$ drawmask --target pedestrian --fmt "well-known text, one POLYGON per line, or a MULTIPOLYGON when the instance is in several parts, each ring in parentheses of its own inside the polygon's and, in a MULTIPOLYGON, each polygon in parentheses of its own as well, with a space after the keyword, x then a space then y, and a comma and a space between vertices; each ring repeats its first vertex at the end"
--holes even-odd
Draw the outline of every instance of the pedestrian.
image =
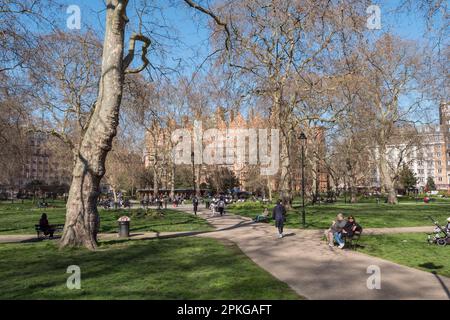
POLYGON ((218 202, 217 205, 220 215, 221 216, 223 216, 224 212, 225 204, 223 198, 221 197, 218 202))
POLYGON ((284 206, 283 205, 281 200, 278 200, 276 205, 273 209, 272 213, 272 217, 275 221, 275 226, 277 227, 279 235, 279 239, 283 237, 283 231, 284 223, 286 219, 286 210, 284 206))
POLYGON ((194 196, 192 201, 193 205, 194 214, 197 215, 198 207, 199 200, 198 199, 196 196, 194 196))

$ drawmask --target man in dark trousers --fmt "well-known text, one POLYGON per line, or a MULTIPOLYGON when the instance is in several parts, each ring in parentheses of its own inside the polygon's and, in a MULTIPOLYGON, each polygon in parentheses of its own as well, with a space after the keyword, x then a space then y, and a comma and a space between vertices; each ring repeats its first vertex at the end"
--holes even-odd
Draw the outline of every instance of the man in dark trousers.
POLYGON ((225 207, 225 203, 223 197, 220 197, 219 201, 217 203, 217 207, 219 211, 221 217, 222 215, 223 217, 225 207))
POLYGON ((198 207, 199 200, 198 199, 195 195, 192 200, 193 206, 194 214, 197 215, 198 207))
POLYGON ((272 217, 275 221, 275 226, 278 228, 279 238, 283 238, 283 230, 284 224, 286 217, 286 210, 284 206, 283 205, 281 200, 278 200, 276 206, 273 208, 272 217))

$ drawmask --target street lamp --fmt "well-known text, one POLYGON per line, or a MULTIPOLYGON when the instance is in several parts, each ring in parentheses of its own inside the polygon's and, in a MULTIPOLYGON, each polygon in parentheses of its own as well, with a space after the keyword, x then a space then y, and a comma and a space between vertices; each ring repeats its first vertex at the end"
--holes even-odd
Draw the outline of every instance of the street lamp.
POLYGON ((301 152, 302 162, 301 166, 302 184, 302 224, 304 228, 306 226, 305 207, 305 186, 304 167, 305 160, 304 157, 304 150, 306 146, 307 142, 307 138, 305 134, 302 132, 299 137, 301 146, 301 152))
POLYGON ((195 164, 194 159, 195 161, 194 153, 192 150, 191 154, 192 170, 193 182, 192 180, 193 184, 193 189, 194 193, 193 196, 197 195, 196 194, 196 187, 195 170, 195 164))

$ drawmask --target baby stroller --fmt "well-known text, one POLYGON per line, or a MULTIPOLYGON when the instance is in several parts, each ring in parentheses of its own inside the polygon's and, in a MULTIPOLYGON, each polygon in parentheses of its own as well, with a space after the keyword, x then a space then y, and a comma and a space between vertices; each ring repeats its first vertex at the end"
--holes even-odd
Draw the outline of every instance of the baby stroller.
POLYGON ((438 222, 434 220, 430 215, 429 217, 431 221, 432 221, 435 226, 433 233, 429 234, 428 235, 428 243, 431 244, 436 244, 440 246, 444 246, 448 244, 450 244, 450 233, 447 229, 440 226, 438 222))

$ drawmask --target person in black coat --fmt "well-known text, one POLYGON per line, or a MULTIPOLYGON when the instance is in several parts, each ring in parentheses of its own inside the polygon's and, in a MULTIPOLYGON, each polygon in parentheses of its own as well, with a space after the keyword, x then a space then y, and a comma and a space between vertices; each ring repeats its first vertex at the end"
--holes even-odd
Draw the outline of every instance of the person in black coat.
POLYGON ((272 213, 272 217, 275 221, 275 226, 277 227, 279 235, 279 239, 283 237, 283 230, 284 224, 286 217, 286 210, 284 206, 283 205, 281 200, 278 200, 276 205, 273 209, 272 213))
POLYGON ((362 229, 360 225, 356 223, 356 221, 354 217, 353 216, 349 216, 347 219, 347 221, 342 231, 342 235, 345 237, 350 238, 356 233, 361 233, 362 229))
POLYGON ((195 215, 197 215, 199 201, 197 197, 195 195, 192 200, 193 206, 193 210, 195 215))
POLYGON ((49 224, 46 213, 43 213, 39 221, 39 225, 41 230, 43 231, 44 235, 49 235, 51 239, 52 237, 53 239, 54 230, 50 224, 49 226, 49 224))

